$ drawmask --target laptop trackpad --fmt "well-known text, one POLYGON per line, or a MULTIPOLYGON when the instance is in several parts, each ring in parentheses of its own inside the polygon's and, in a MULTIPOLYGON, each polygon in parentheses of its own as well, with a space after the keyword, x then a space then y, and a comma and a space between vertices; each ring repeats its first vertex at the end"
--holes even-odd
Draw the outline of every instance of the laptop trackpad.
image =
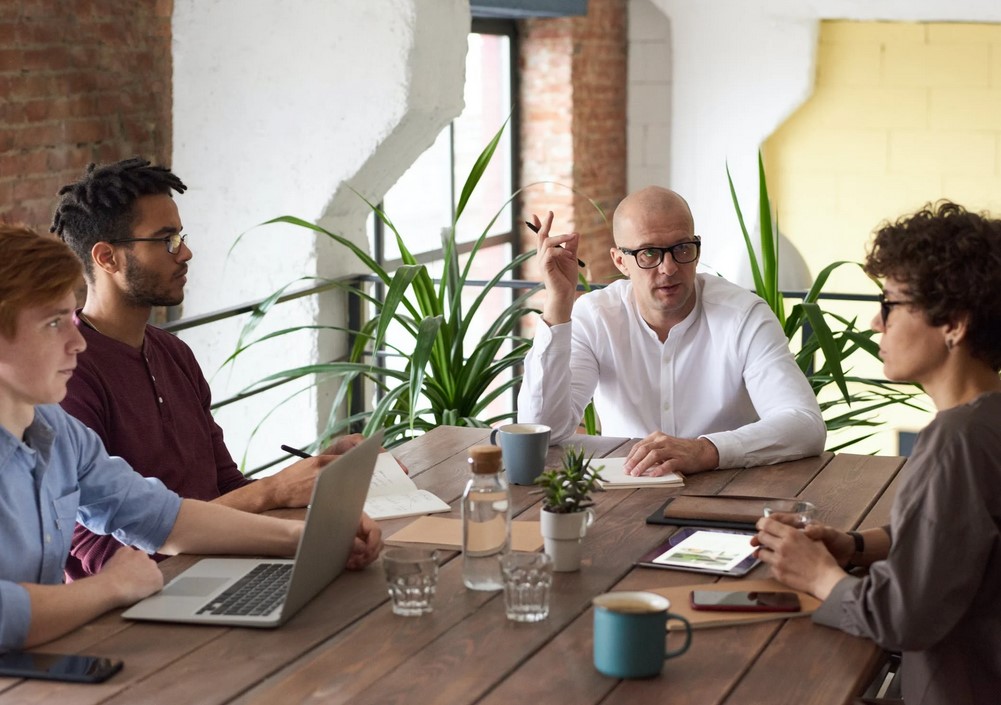
POLYGON ((231 580, 227 578, 197 577, 181 577, 164 588, 160 594, 165 596, 182 597, 193 597, 208 596, 231 580))

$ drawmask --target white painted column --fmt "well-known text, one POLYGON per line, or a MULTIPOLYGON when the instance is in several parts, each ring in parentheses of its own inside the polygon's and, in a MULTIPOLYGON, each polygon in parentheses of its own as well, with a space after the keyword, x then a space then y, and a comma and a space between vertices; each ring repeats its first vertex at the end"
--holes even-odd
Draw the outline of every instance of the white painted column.
MULTIPOLYGON (((264 296, 298 277, 335 277, 360 270, 348 256, 303 230, 282 226, 254 227, 272 217, 289 214, 313 221, 364 244, 367 207, 348 187, 354 188, 375 203, 448 123, 461 112, 465 56, 470 20, 468 0, 374 0, 366 3, 318 0, 175 0, 173 23, 174 88, 173 169, 191 189, 177 201, 193 253, 183 314, 205 313, 264 296), (230 253, 237 236, 246 232, 242 242, 230 253)), ((265 349, 211 378, 237 342, 238 324, 229 322, 182 334, 211 380, 214 398, 227 397, 264 373, 337 356, 343 347, 343 336, 309 333, 265 349)), ((309 392, 265 423, 266 432, 253 442, 250 464, 277 457, 279 443, 307 443, 315 433, 323 402, 309 392)), ((302 384, 267 394, 259 404, 227 408, 216 415, 238 460, 251 430, 266 410, 302 384)), ((318 322, 343 325, 341 299, 286 304, 266 329, 318 322)))

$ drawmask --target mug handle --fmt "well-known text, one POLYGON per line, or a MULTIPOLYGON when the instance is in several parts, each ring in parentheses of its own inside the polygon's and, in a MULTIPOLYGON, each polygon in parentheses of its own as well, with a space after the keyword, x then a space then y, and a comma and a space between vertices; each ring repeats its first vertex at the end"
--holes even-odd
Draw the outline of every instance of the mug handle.
POLYGON ((498 429, 493 429, 490 434, 489 440, 490 444, 496 446, 497 444, 496 440, 496 436, 498 432, 498 429))
POLYGON ((689 621, 683 616, 671 613, 667 613, 667 621, 674 619, 684 623, 685 627, 685 640, 683 645, 679 648, 673 651, 666 652, 665 656, 665 660, 678 656, 686 652, 690 646, 692 635, 692 629, 689 621))
POLYGON ((595 519, 595 515, 593 509, 589 507, 590 508, 585 509, 586 519, 581 524, 580 538, 583 539, 585 536, 588 528, 593 524, 595 519))

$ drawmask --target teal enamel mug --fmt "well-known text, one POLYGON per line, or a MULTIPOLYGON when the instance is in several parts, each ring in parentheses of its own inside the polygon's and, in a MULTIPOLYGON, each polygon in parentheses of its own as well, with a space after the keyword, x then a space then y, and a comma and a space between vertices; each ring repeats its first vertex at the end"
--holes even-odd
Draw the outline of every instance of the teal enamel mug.
POLYGON ((655 593, 636 591, 607 592, 594 598, 594 637, 593 641, 594 665, 604 675, 619 678, 643 678, 657 676, 661 671, 665 660, 681 655, 689 648, 691 641, 691 626, 685 618, 669 612, 670 603, 668 599, 655 593), (679 620, 684 626, 684 644, 675 650, 667 651, 666 644, 668 620, 679 620))
POLYGON ((490 443, 501 447, 504 466, 509 483, 519 485, 531 485, 544 470, 550 439, 550 427, 540 424, 529 424, 507 424, 491 431, 490 443))

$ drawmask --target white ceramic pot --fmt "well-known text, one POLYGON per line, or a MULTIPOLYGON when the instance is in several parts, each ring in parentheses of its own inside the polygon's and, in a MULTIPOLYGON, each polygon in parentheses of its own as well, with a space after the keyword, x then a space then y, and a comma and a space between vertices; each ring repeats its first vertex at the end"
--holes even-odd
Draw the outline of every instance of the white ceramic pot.
POLYGON ((586 534, 587 528, 594 522, 594 512, 589 508, 583 511, 570 513, 557 513, 541 510, 541 531, 544 541, 544 550, 552 559, 554 572, 572 572, 580 569, 582 549, 582 540, 586 534))

